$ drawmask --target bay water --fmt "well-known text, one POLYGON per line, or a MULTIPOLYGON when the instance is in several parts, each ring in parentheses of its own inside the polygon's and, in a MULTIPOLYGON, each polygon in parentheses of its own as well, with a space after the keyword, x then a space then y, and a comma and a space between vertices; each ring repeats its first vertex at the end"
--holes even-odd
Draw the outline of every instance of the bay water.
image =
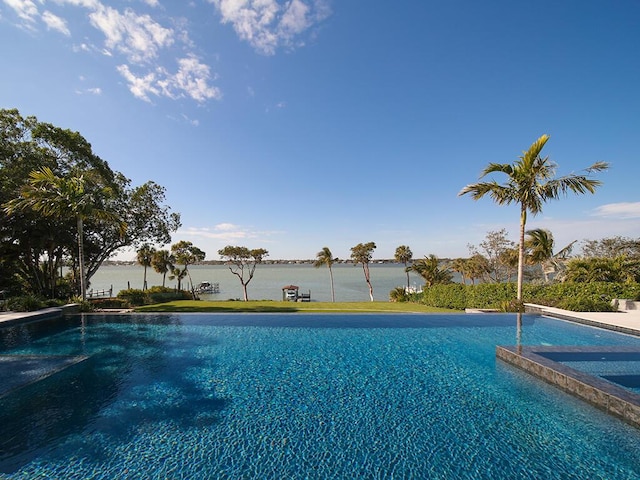
MULTIPOLYGON (((311 301, 331 301, 331 291, 329 271, 327 267, 316 268, 311 264, 261 264, 256 267, 254 277, 248 285, 248 295, 250 300, 283 300, 283 286, 294 285, 299 286, 299 293, 311 293, 311 301)), ((240 280, 224 265, 193 265, 188 267, 194 287, 201 282, 219 283, 220 293, 203 295, 202 300, 216 300, 243 299, 243 294, 240 280)), ((113 295, 122 290, 129 288, 143 288, 144 268, 139 265, 106 265, 101 267, 91 279, 89 288, 95 291, 113 288, 113 295)), ((332 266, 336 301, 369 301, 369 292, 361 265, 345 264, 337 264, 332 266)), ((369 264, 371 282, 374 289, 374 300, 379 301, 388 301, 390 291, 399 286, 407 286, 407 278, 403 264, 386 263, 382 264, 369 264)), ((149 287, 162 284, 162 275, 147 267, 147 283, 149 287)), ((408 280, 412 287, 420 287, 424 283, 421 277, 411 272, 408 280)), ((172 288, 177 287, 177 280, 171 280, 167 277, 165 285, 172 288)), ((183 280, 182 288, 189 288, 189 278, 183 280)))

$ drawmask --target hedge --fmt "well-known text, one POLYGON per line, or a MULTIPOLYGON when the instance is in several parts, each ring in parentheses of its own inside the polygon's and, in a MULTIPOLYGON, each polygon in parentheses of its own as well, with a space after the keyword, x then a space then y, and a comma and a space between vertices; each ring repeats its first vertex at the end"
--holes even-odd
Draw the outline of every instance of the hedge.
MULTIPOLYGON (((525 303, 534 303, 576 311, 611 311, 611 299, 640 299, 640 283, 622 283, 594 282, 592 283, 562 283, 546 285, 536 284, 523 284, 523 299, 525 303)), ((426 289, 420 294, 413 294, 412 300, 429 306, 462 310, 466 308, 498 309, 502 310, 507 305, 512 303, 516 296, 516 283, 466 285, 455 283, 444 285, 435 285, 426 289)))

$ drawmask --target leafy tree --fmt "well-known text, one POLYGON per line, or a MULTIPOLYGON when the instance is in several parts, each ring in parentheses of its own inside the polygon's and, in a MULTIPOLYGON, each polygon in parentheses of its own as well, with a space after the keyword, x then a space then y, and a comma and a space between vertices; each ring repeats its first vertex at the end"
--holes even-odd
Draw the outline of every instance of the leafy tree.
POLYGON ((165 287, 165 281, 167 273, 173 271, 175 259, 168 250, 159 250, 154 252, 151 261, 151 265, 157 273, 163 274, 163 281, 162 286, 165 287))
POLYGON ((479 249, 473 245, 468 245, 469 249, 473 256, 480 255, 486 260, 485 266, 487 267, 483 274, 484 276, 488 277, 489 281, 497 283, 509 281, 510 275, 512 257, 509 252, 514 249, 515 243, 507 239, 508 233, 505 228, 497 231, 489 231, 484 239, 480 244, 479 249))
POLYGON ((467 270, 467 275, 471 282, 474 286, 476 280, 482 280, 488 278, 491 271, 491 268, 489 262, 486 257, 479 253, 475 253, 468 259, 467 270))
POLYGON ((203 261, 205 257, 206 253, 191 243, 193 242, 185 241, 180 241, 171 246, 171 254, 177 264, 182 264, 184 267, 179 273, 174 271, 174 275, 178 280, 178 289, 181 290, 181 280, 188 275, 191 286, 193 285, 188 269, 188 265, 203 261))
POLYGON ((415 261, 411 267, 411 270, 415 272, 423 278, 425 282, 425 286, 428 288, 438 284, 447 284, 452 282, 452 276, 448 269, 449 268, 440 268, 440 261, 435 255, 431 254, 429 256, 415 261))
POLYGON ((110 169, 107 163, 92 152, 91 145, 78 133, 40 122, 34 117, 23 118, 17 110, 0 110, 0 205, 22 198, 22 190, 29 187, 32 172, 49 168, 55 177, 66 179, 78 176, 92 180, 84 185, 93 195, 93 208, 97 211, 107 211, 119 218, 119 223, 92 216, 83 217, 83 261, 85 265, 85 275, 78 275, 79 261, 77 250, 77 222, 73 215, 48 217, 28 209, 15 210, 0 217, 0 285, 5 288, 54 296, 57 288, 61 288, 60 269, 61 265, 71 265, 78 289, 81 276, 88 283, 103 262, 122 247, 139 248, 143 243, 165 244, 171 241, 170 234, 180 226, 180 217, 164 205, 164 189, 151 181, 139 187, 130 187, 130 181, 125 176, 110 169), (129 226, 123 234, 122 224, 129 226))
POLYGON ((361 264, 363 269, 364 277, 369 289, 370 300, 374 302, 373 287, 370 280, 369 264, 372 259, 373 251, 376 247, 375 242, 369 242, 365 244, 361 243, 351 248, 351 257, 355 264, 361 264))
POLYGON ((181 224, 179 214, 171 212, 169 207, 164 205, 165 195, 165 189, 155 183, 150 181, 138 187, 131 188, 127 179, 118 174, 116 181, 119 187, 114 207, 128 226, 124 236, 118 234, 117 230, 112 227, 89 222, 88 235, 91 240, 87 253, 89 278, 97 271, 101 264, 118 250, 125 247, 131 247, 138 248, 145 243, 165 245, 171 241, 171 233, 177 230, 181 224))
POLYGON ((577 175, 573 174, 555 179, 556 165, 546 157, 541 157, 541 151, 550 137, 543 134, 539 139, 532 144, 529 149, 512 164, 490 163, 481 174, 481 178, 493 173, 504 173, 507 177, 507 183, 499 184, 495 180, 469 184, 460 191, 459 195, 471 194, 473 199, 477 200, 488 194, 498 205, 508 205, 514 203, 520 205, 520 226, 518 264, 517 301, 522 302, 522 289, 524 265, 525 231, 528 212, 535 216, 542 211, 542 206, 546 201, 559 198, 561 194, 566 194, 570 191, 577 194, 594 193, 601 182, 588 177, 590 173, 606 170, 609 164, 603 162, 597 162, 586 169, 586 175, 577 175))
POLYGON ((598 240, 585 240, 582 249, 583 256, 591 258, 595 257, 604 258, 614 258, 625 255, 631 258, 640 257, 640 239, 634 239, 618 236, 606 238, 598 240))
POLYGON ((143 244, 137 251, 137 263, 144 267, 143 290, 147 290, 147 267, 152 266, 153 259, 156 252, 155 248, 154 248, 148 244, 143 244))
POLYGON ((339 259, 333 257, 332 253, 328 247, 323 247, 321 251, 316 254, 316 262, 315 260, 314 265, 317 269, 325 264, 328 268, 330 276, 330 282, 331 290, 332 302, 335 302, 335 295, 332 268, 333 263, 339 259))
POLYGON ((409 270, 408 263, 412 260, 413 254, 409 246, 401 245, 396 248, 394 257, 396 261, 404 264, 405 268, 407 283, 407 292, 410 286, 409 270))
POLYGON ((256 266, 262 262, 264 258, 268 255, 268 251, 264 249, 251 249, 241 246, 231 246, 229 245, 218 251, 218 254, 225 260, 228 267, 232 273, 238 277, 242 286, 243 290, 244 301, 248 301, 247 286, 253 277, 255 272, 256 266))
POLYGON ((108 187, 100 187, 95 178, 88 173, 75 175, 65 178, 57 177, 48 166, 31 173, 29 183, 23 187, 20 198, 7 202, 5 210, 10 214, 17 210, 33 210, 47 217, 64 218, 71 216, 76 219, 77 231, 78 257, 81 293, 82 299, 86 301, 86 277, 84 265, 84 236, 83 225, 86 218, 105 220, 119 225, 120 231, 124 233, 126 226, 113 211, 105 210, 96 207, 100 200, 99 196, 109 197, 108 187), (89 186, 99 187, 93 189, 89 186))

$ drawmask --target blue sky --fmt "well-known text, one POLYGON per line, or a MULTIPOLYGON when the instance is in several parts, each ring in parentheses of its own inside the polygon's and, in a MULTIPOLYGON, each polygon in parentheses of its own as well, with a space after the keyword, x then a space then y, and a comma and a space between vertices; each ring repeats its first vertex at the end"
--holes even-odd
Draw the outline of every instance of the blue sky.
POLYGON ((439 257, 468 256, 468 244, 478 245, 488 232, 505 228, 516 241, 519 216, 517 206, 496 206, 489 198, 478 201, 456 195, 467 183, 474 183, 488 162, 511 163, 543 133, 551 136, 543 152, 558 164, 558 175, 577 173, 597 161, 610 161, 611 170, 597 175, 604 183, 595 195, 575 196, 546 204, 543 213, 529 219, 527 228, 550 228, 558 249, 572 241, 615 236, 640 237, 640 160, 637 146, 640 134, 640 2, 579 0, 526 2, 331 0, 214 0, 202 1, 0 0, 1 108, 18 108, 21 114, 80 132, 93 146, 94 152, 139 185, 150 179, 167 188, 167 203, 182 215, 183 226, 173 240, 189 240, 217 260, 217 250, 229 244, 268 249, 272 258, 313 258, 324 245, 342 259, 360 242, 376 241, 375 258, 392 258, 397 245, 410 245, 416 258, 433 253, 439 257))

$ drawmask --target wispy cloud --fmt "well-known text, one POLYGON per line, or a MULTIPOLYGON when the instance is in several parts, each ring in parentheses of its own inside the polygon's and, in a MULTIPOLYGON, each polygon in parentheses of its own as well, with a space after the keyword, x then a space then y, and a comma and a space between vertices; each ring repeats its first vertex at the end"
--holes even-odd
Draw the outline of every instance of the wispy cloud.
MULTIPOLYGON (((115 60, 114 68, 125 80, 130 91, 136 98, 149 102, 154 98, 167 98, 172 99, 189 98, 198 103, 222 99, 222 91, 213 84, 218 79, 205 60, 195 54, 195 47, 189 36, 189 22, 184 18, 166 18, 159 20, 164 12, 158 0, 142 0, 136 3, 130 2, 127 8, 119 9, 100 0, 0 0, 15 12, 21 27, 33 32, 43 27, 71 38, 74 28, 69 23, 69 8, 85 9, 86 14, 76 18, 87 18, 90 27, 102 35, 96 38, 83 37, 80 43, 73 46, 73 50, 81 54, 101 54, 115 60)), ((239 37, 251 45, 261 54, 274 55, 278 49, 302 46, 317 25, 331 14, 328 0, 209 0, 220 15, 222 23, 230 23, 239 37)))
POLYGON ((200 228, 192 227, 180 230, 176 233, 179 235, 217 240, 223 242, 235 242, 239 240, 244 240, 255 237, 256 233, 245 227, 227 223, 223 223, 215 226, 212 228, 200 228))
POLYGON ((39 15, 38 8, 34 2, 30 0, 3 0, 5 4, 6 4, 13 9, 20 19, 29 22, 35 22, 39 15))
MULTIPOLYGON (((72 48, 79 53, 99 53, 115 59, 118 63, 115 67, 125 80, 130 91, 135 97, 150 102, 153 97, 161 97, 173 99, 189 98, 199 103, 222 98, 222 93, 213 83, 217 77, 211 71, 211 67, 192 52, 193 46, 188 34, 188 25, 184 19, 171 18, 167 20, 171 26, 161 23, 149 13, 141 13, 132 6, 123 10, 119 10, 98 0, 40 0, 36 2, 29 0, 1 0, 15 12, 23 27, 33 31, 43 24, 50 30, 54 30, 66 36, 71 36, 71 30, 64 16, 66 7, 76 7, 88 10, 89 25, 102 34, 103 39, 95 41, 83 38, 81 44, 72 48), (40 12, 44 5, 51 5, 51 9, 40 12), (102 47, 93 46, 102 42, 102 47)), ((158 0, 143 0, 136 8, 154 9, 160 5, 158 0)))
POLYGON ((42 15, 42 19, 49 29, 58 31, 59 32, 66 36, 71 36, 71 32, 68 28, 65 20, 52 13, 46 10, 42 15))
POLYGON ((100 5, 97 9, 89 15, 91 24, 105 35, 107 47, 118 51, 123 54, 133 63, 147 62, 157 58, 159 50, 169 46, 174 43, 175 32, 171 28, 166 28, 156 22, 148 15, 141 15, 128 8, 122 14, 112 7, 100 5))
POLYGON ((279 47, 289 48, 304 45, 303 33, 307 31, 328 17, 331 13, 327 0, 312 0, 308 1, 296 0, 281 2, 274 0, 210 0, 218 11, 221 16, 223 23, 230 23, 240 38, 248 43, 261 53, 268 55, 273 55, 279 47))
POLYGON ((605 217, 621 219, 629 219, 640 218, 640 202, 623 202, 621 203, 617 203, 602 205, 594 210, 593 215, 600 217, 605 217))

